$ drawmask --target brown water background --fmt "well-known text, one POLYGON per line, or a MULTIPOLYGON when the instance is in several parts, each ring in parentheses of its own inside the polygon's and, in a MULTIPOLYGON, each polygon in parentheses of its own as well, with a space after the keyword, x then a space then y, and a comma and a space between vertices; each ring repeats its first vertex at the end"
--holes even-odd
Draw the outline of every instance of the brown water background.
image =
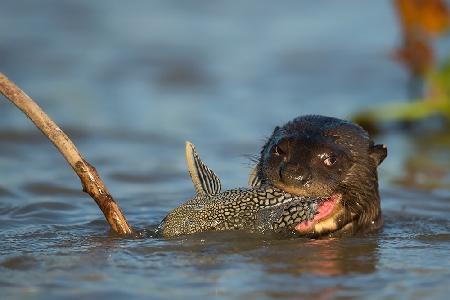
MULTIPOLYGON (((24 88, 71 137, 88 159, 99 171, 132 225, 141 229, 151 229, 173 208, 194 194, 185 166, 183 151, 185 140, 193 140, 206 163, 221 177, 224 188, 244 186, 252 165, 246 155, 254 155, 274 127, 302 114, 315 113, 345 118, 359 109, 406 97, 407 74, 386 56, 399 40, 399 33, 390 1, 213 1, 26 1, 0 0, 0 70, 24 88)), ((112 234, 94 202, 80 191, 79 180, 58 153, 26 118, 4 99, 0 99, 0 299, 64 299, 97 298, 170 299, 174 298, 261 299, 283 298, 298 299, 447 299, 450 291, 450 134, 445 130, 431 130, 422 126, 409 133, 397 131, 375 137, 376 141, 388 144, 389 156, 380 168, 380 184, 386 225, 382 232, 364 237, 317 240, 265 240, 241 233, 209 234, 169 240, 148 238, 124 239, 112 234)), ((437 48, 444 52, 450 48, 444 43, 437 48)))

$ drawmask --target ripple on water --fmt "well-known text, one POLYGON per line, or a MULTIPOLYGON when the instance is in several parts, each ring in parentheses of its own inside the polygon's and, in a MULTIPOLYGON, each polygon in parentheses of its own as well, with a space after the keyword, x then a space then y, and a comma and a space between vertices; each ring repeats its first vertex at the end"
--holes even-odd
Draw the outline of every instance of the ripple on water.
POLYGON ((0 186, 0 198, 12 196, 13 195, 9 190, 5 188, 0 186))
POLYGON ((14 209, 10 212, 9 216, 11 220, 27 220, 27 222, 46 223, 52 223, 56 221, 60 222, 67 221, 69 215, 72 215, 79 212, 76 206, 69 203, 57 202, 47 202, 43 201, 41 202, 37 202, 25 205, 14 209))
MULTIPOLYGON (((17 144, 21 144, 23 143, 28 145, 31 144, 47 144, 48 140, 43 136, 41 132, 33 128, 28 130, 6 129, 0 130, 0 140, 5 143, 17 144)), ((63 130, 73 139, 80 140, 87 137, 87 132, 82 129, 73 127, 68 129, 67 125, 63 130)))
POLYGON ((140 174, 135 172, 131 173, 132 172, 115 172, 109 175, 113 179, 123 182, 132 183, 142 183, 161 182, 165 183, 169 181, 178 179, 183 178, 186 176, 184 172, 178 172, 164 171, 158 170, 153 172, 144 174, 140 174))
POLYGON ((79 189, 70 188, 60 185, 50 183, 46 182, 34 182, 30 183, 27 183, 21 188, 32 195, 56 196, 78 196, 83 195, 83 192, 79 189))
POLYGON ((434 244, 432 245, 438 244, 438 245, 443 243, 444 242, 450 243, 450 233, 435 233, 431 234, 425 234, 416 236, 416 239, 424 243, 429 244, 434 244))
POLYGON ((22 256, 17 256, 9 257, 1 261, 0 262, 0 267, 16 270, 28 270, 37 268, 39 265, 39 261, 34 257, 30 255, 20 255, 22 256))

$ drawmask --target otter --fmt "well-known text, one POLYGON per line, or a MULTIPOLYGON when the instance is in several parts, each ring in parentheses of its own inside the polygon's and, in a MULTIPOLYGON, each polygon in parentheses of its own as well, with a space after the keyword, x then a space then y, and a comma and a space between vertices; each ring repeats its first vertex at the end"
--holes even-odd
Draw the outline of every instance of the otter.
POLYGON ((266 233, 287 234, 315 237, 326 235, 354 234, 360 232, 369 232, 381 227, 383 222, 380 206, 378 187, 377 167, 387 155, 387 148, 383 145, 375 145, 363 128, 350 122, 330 117, 320 116, 305 116, 294 119, 281 127, 277 127, 262 148, 258 162, 249 179, 250 188, 242 188, 221 192, 220 178, 200 160, 193 144, 186 142, 186 158, 190 175, 197 193, 195 197, 171 211, 160 224, 158 231, 165 237, 172 237, 206 231, 233 230, 248 230, 266 233))
POLYGON ((268 184, 297 196, 303 196, 325 198, 313 220, 299 224, 295 228, 298 233, 315 237, 325 235, 331 235, 335 236, 370 232, 379 229, 383 224, 378 186, 378 179, 377 168, 387 156, 387 146, 375 144, 363 128, 351 122, 331 117, 315 115, 299 116, 281 127, 276 127, 270 137, 262 148, 257 164, 249 179, 250 185, 255 186, 268 184))

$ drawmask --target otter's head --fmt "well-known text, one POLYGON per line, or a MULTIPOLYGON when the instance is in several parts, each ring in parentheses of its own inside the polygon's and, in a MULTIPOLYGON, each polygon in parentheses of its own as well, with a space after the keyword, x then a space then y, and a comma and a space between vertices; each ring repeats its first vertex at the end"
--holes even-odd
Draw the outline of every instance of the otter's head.
POLYGON ((276 127, 272 135, 262 149, 256 170, 256 174, 260 182, 273 185, 285 191, 298 196, 317 197, 323 199, 313 220, 299 224, 294 228, 302 234, 316 236, 333 232, 352 233, 371 230, 380 226, 382 222, 378 189, 377 166, 383 161, 387 154, 387 148, 383 145, 375 145, 363 128, 350 122, 334 118, 321 116, 303 116, 295 119, 280 127, 276 127))

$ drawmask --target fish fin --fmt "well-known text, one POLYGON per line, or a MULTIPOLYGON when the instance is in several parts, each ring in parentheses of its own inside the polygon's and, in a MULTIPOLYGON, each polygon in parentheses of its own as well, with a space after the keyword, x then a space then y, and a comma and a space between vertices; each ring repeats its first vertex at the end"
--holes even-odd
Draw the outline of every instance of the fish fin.
POLYGON ((257 187, 261 186, 262 182, 261 178, 258 175, 258 165, 254 167, 254 168, 251 172, 249 176, 248 182, 248 186, 252 188, 253 187, 257 187))
POLYGON ((185 150, 187 167, 193 183, 195 189, 198 195, 199 194, 214 195, 220 193, 221 189, 221 183, 219 177, 210 169, 205 165, 196 152, 195 147, 191 142, 187 141, 185 150))
POLYGON ((258 210, 256 217, 255 226, 258 231, 263 233, 265 232, 269 232, 273 230, 272 226, 274 222, 278 221, 283 215, 284 210, 286 209, 287 205, 286 203, 283 204, 266 207, 263 208, 258 210))

